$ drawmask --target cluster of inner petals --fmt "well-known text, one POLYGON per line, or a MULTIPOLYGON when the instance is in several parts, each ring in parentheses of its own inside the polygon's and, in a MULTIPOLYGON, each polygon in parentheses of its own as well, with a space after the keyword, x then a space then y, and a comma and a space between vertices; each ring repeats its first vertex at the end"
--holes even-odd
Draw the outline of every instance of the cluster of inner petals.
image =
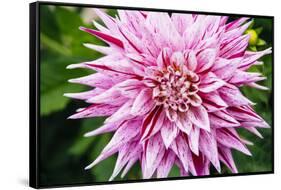
POLYGON ((200 82, 200 79, 198 75, 192 71, 187 69, 186 65, 182 63, 178 63, 170 65, 164 69, 157 72, 155 79, 157 81, 157 85, 153 89, 153 98, 157 105, 162 105, 165 109, 170 109, 176 112, 186 112, 192 106, 201 106, 202 101, 199 95, 197 94, 198 90, 198 86, 200 82))

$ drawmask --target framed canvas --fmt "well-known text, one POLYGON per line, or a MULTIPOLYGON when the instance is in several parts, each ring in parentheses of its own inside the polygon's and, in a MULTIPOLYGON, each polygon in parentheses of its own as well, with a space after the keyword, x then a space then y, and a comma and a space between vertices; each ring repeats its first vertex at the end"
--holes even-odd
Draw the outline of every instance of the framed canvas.
POLYGON ((36 188, 138 182, 261 174, 274 173, 274 75, 274 17, 270 16, 173 10, 46 2, 35 2, 30 4, 30 186, 36 188))

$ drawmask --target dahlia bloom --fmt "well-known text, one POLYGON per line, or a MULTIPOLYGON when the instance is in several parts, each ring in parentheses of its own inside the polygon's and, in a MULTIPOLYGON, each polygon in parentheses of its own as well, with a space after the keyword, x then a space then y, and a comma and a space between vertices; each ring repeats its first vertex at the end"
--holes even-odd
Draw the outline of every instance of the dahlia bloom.
POLYGON ((66 93, 67 97, 83 100, 92 105, 85 108, 78 109, 76 113, 68 118, 73 119, 90 118, 103 116, 107 117, 102 126, 84 135, 88 137, 114 131, 113 137, 100 154, 86 169, 90 168, 112 155, 118 152, 118 157, 110 180, 113 180, 123 169, 122 178, 137 161, 141 164, 142 177, 146 179, 154 177, 161 178, 167 177, 174 164, 179 167, 181 176, 194 175, 192 176, 209 175, 211 164, 220 173, 222 163, 228 167, 233 174, 238 172, 233 159, 231 151, 235 149, 247 155, 252 155, 247 147, 251 142, 241 138, 237 132, 237 128, 243 128, 256 135, 262 137, 256 128, 266 128, 270 126, 251 108, 255 104, 240 92, 239 87, 245 86, 266 90, 267 88, 256 83, 265 79, 260 73, 246 72, 250 67, 261 63, 258 59, 267 54, 271 54, 271 48, 257 52, 246 51, 250 36, 244 33, 252 21, 247 18, 242 18, 229 22, 227 16, 217 16, 175 13, 171 14, 156 12, 132 11, 119 10, 115 19, 97 8, 96 13, 105 25, 93 21, 97 30, 81 27, 80 29, 106 42, 109 46, 101 46, 93 44, 84 45, 105 55, 101 58, 91 61, 67 66, 69 69, 78 68, 87 68, 96 72, 88 76, 70 80, 70 82, 83 84, 94 88, 90 91, 77 93, 66 93))

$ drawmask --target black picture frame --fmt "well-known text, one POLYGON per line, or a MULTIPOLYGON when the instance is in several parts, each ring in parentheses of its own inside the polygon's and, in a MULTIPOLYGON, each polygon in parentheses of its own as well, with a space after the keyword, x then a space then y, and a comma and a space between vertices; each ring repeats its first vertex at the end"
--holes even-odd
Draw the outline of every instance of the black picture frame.
POLYGON ((198 11, 176 10, 149 8, 136 7, 114 6, 105 5, 83 4, 72 3, 56 2, 43 2, 37 1, 29 4, 30 9, 30 27, 29 31, 30 47, 30 79, 29 83, 30 87, 29 92, 29 160, 29 185, 34 188, 66 187, 73 186, 98 185, 126 183, 143 182, 175 180, 210 178, 223 177, 239 176, 265 174, 274 174, 274 70, 274 16, 256 15, 226 13, 206 12, 198 11), (40 75, 40 5, 69 6, 91 8, 104 8, 113 9, 136 10, 175 13, 191 13, 226 16, 247 16, 255 18, 265 18, 272 19, 272 70, 273 68, 272 77, 272 94, 270 98, 272 99, 272 127, 271 125, 272 133, 272 166, 271 171, 259 172, 252 172, 232 174, 220 174, 213 176, 212 175, 204 176, 175 177, 171 178, 149 179, 145 179, 122 181, 110 181, 75 184, 53 185, 42 186, 39 182, 38 177, 40 173, 40 161, 39 157, 40 143, 40 75))

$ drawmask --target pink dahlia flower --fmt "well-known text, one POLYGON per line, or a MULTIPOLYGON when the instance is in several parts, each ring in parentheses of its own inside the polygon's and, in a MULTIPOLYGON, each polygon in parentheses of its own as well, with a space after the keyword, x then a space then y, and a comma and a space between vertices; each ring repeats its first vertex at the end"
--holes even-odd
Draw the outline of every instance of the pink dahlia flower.
POLYGON ((256 128, 266 128, 270 126, 251 108, 254 104, 240 92, 239 87, 247 86, 264 90, 268 89, 255 82, 266 79, 259 73, 247 72, 248 68, 261 62, 257 60, 263 56, 271 53, 271 48, 258 52, 251 52, 246 50, 249 40, 249 35, 243 34, 251 22, 248 18, 242 18, 229 22, 227 16, 217 16, 186 14, 171 14, 154 12, 132 11, 118 11, 116 18, 111 17, 100 10, 95 11, 106 26, 93 22, 97 30, 81 27, 82 30, 106 42, 109 46, 102 46, 91 44, 84 45, 105 55, 97 60, 68 66, 69 69, 76 68, 87 68, 97 72, 85 77, 69 80, 71 82, 87 85, 94 88, 86 92, 65 94, 69 97, 84 100, 92 105, 79 109, 70 119, 88 118, 106 116, 104 125, 84 135, 88 137, 109 132, 114 132, 113 137, 93 163, 86 167, 87 170, 113 154, 118 153, 116 164, 110 180, 114 179, 123 168, 122 178, 136 162, 140 162, 143 178, 156 177, 160 178, 167 177, 173 165, 179 166, 182 176, 193 175, 209 175, 211 164, 220 172, 222 162, 234 173, 238 172, 230 150, 235 149, 247 155, 251 155, 246 145, 252 143, 241 138, 237 132, 237 128, 243 128, 261 137, 261 135, 256 128))

